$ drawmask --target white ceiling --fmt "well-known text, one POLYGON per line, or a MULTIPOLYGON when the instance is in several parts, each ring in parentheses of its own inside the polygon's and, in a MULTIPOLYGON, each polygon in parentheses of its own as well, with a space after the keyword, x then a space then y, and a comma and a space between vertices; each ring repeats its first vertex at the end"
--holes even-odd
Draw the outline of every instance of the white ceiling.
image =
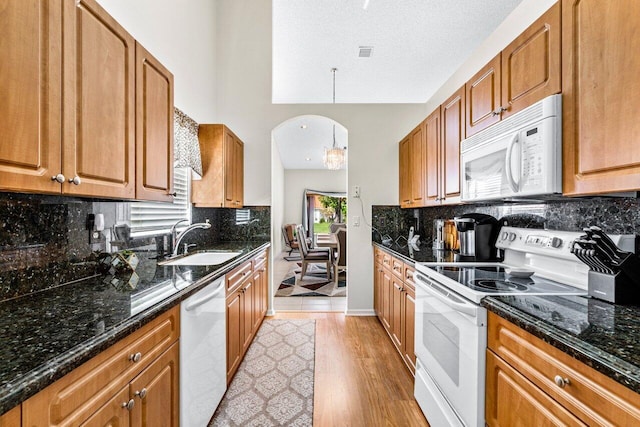
MULTIPOLYGON (((273 71, 272 102, 277 103, 303 104, 308 103, 332 103, 333 89, 331 68, 336 67, 336 103, 425 103, 522 0, 369 0, 367 9, 362 8, 367 0, 273 0, 273 71), (373 46, 372 57, 358 58, 359 46, 373 46)), ((322 162, 324 148, 331 145, 333 120, 315 115, 292 118, 273 131, 284 169, 324 169, 322 162)), ((338 125, 335 130, 338 146, 347 146, 347 130, 338 125)))
POLYGON ((307 115, 293 118, 285 122, 273 131, 273 137, 276 143, 284 169, 325 169, 323 162, 324 149, 333 146, 333 125, 335 125, 336 147, 347 147, 348 132, 343 126, 332 120, 321 116, 307 115))
POLYGON ((424 103, 446 81, 522 0, 368 0, 273 0, 273 84, 272 99, 274 103, 332 103, 332 67, 339 68, 336 77, 336 103, 424 103), (358 58, 359 46, 374 46, 371 58, 358 58), (362 8, 368 2, 367 9, 362 8))

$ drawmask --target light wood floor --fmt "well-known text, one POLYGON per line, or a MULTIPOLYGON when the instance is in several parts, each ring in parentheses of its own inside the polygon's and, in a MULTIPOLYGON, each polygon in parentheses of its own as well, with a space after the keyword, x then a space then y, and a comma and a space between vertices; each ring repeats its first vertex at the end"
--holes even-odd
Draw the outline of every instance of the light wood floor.
POLYGON ((316 344, 314 407, 313 427, 336 426, 412 426, 428 426, 426 421, 417 403, 413 397, 413 378, 405 366, 379 321, 374 317, 347 317, 341 313, 292 313, 280 312, 272 318, 278 319, 295 318, 316 318, 316 344))

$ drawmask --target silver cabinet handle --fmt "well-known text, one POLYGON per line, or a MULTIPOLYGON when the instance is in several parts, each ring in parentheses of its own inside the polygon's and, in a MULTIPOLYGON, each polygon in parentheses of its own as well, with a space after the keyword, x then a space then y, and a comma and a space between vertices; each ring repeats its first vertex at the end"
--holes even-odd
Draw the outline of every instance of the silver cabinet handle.
POLYGON ((493 111, 492 114, 493 116, 497 116, 508 110, 508 108, 501 106, 500 107, 493 111))
POLYGON ((143 399, 145 398, 147 394, 147 390, 146 388, 143 388, 139 391, 135 391, 137 392, 133 393, 141 399, 143 399))
POLYGON ((141 352, 136 352, 138 353, 132 354, 129 356, 129 360, 135 363, 140 361, 142 356, 141 352))
POLYGON ((51 180, 60 183, 64 183, 66 180, 65 176, 62 174, 60 173, 56 175, 51 177, 51 180))
POLYGON ((134 400, 132 399, 131 399, 127 402, 123 402, 121 406, 122 408, 126 408, 129 412, 130 411, 134 408, 135 404, 134 400))
POLYGON ((555 384, 561 388, 564 388, 565 386, 570 384, 570 382, 569 378, 563 378, 562 376, 558 375, 557 374, 554 378, 554 382, 557 383, 555 384))
POLYGON ((79 176, 75 176, 74 178, 70 178, 68 181, 73 184, 75 185, 79 185, 81 184, 81 180, 79 176))

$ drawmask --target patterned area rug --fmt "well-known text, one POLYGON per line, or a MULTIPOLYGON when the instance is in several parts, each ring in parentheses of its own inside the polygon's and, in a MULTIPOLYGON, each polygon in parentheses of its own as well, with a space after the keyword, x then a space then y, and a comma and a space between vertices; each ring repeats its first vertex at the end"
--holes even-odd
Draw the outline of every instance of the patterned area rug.
POLYGON ((328 280, 325 266, 321 264, 312 264, 308 265, 307 272, 303 278, 300 277, 301 269, 301 263, 296 263, 290 271, 289 271, 276 292, 276 297, 291 296, 321 296, 342 297, 346 296, 346 272, 339 273, 337 285, 333 280, 328 280))
POLYGON ((208 426, 312 426, 313 413, 314 370, 315 354, 315 319, 286 320, 268 319, 264 321, 228 389, 208 426))

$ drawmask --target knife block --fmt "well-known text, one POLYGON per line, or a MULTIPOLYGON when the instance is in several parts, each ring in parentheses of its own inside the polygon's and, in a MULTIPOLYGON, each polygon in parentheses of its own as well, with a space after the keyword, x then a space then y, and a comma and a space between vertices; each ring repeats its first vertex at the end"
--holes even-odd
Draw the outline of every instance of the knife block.
POLYGON ((635 280, 626 275, 622 270, 613 275, 604 273, 596 272, 591 269, 588 273, 588 294, 592 297, 616 304, 626 304, 631 305, 636 304, 640 304, 640 283, 638 283, 638 275, 635 280))

